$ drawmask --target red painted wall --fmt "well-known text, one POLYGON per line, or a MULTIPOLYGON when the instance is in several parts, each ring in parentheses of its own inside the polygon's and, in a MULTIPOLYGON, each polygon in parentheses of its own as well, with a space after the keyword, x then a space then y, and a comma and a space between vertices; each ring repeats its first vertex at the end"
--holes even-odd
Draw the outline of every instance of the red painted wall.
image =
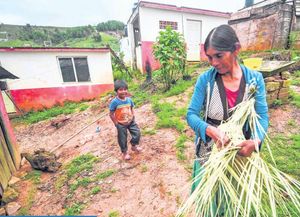
POLYGON ((25 89, 11 90, 11 94, 15 102, 20 109, 24 111, 39 110, 45 108, 49 108, 57 104, 61 104, 65 101, 75 101, 77 102, 82 100, 86 100, 93 99, 97 97, 101 94, 105 92, 113 90, 113 84, 100 84, 96 85, 89 85, 73 86, 69 86, 49 88, 43 88, 25 89))
POLYGON ((159 61, 155 59, 154 55, 152 54, 153 50, 153 48, 152 47, 154 42, 150 41, 143 41, 141 45, 142 55, 142 60, 143 72, 146 72, 146 65, 147 61, 149 62, 152 71, 159 69, 160 67, 159 61))

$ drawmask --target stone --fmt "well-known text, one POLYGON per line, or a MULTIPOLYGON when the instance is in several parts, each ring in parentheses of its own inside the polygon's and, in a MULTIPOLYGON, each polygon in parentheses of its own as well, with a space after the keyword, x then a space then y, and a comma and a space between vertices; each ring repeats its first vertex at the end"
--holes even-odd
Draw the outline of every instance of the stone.
POLYGON ((21 207, 21 205, 16 202, 10 202, 12 203, 8 203, 6 206, 6 209, 7 215, 12 216, 10 215, 15 215, 18 213, 16 213, 21 207))
POLYGON ((272 76, 271 77, 267 77, 264 79, 265 83, 270 82, 272 82, 276 80, 276 78, 272 76))
POLYGON ((291 83, 291 80, 289 79, 287 80, 283 80, 282 85, 282 87, 290 87, 291 83))
POLYGON ((290 77, 290 73, 288 71, 285 71, 281 72, 281 78, 285 80, 289 79, 290 77))
POLYGON ((2 200, 4 203, 8 203, 14 201, 18 196, 19 195, 17 191, 14 189, 10 187, 9 187, 5 189, 2 200))
POLYGON ((14 176, 12 176, 8 184, 10 185, 8 186, 11 186, 20 181, 20 179, 14 176))
POLYGON ((6 211, 4 207, 0 207, 0 216, 6 216, 6 211))
POLYGON ((267 92, 269 92, 277 90, 280 88, 280 83, 278 82, 267 82, 266 84, 266 88, 267 92))
POLYGON ((21 156, 25 157, 30 163, 33 168, 39 170, 50 172, 56 172, 62 164, 59 162, 57 162, 57 158, 55 154, 45 150, 46 149, 39 149, 35 151, 34 150, 34 154, 24 153, 21 154, 21 156))
POLYGON ((287 100, 289 95, 289 88, 281 88, 278 95, 278 98, 282 100, 287 100))

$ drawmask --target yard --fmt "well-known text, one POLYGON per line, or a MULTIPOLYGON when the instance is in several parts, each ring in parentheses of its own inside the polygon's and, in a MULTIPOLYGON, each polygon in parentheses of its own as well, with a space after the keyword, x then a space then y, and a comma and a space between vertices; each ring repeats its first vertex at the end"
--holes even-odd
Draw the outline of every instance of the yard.
MULTIPOLYGON (((150 93, 145 90, 139 90, 137 85, 130 85, 130 91, 137 106, 136 111, 136 120, 142 130, 141 144, 143 151, 139 154, 132 154, 132 159, 126 162, 122 160, 117 141, 115 128, 107 114, 107 108, 109 96, 104 97, 100 100, 96 100, 80 104, 76 110, 60 116, 64 118, 67 114, 68 119, 59 129, 51 124, 51 119, 28 124, 18 121, 14 121, 15 133, 22 152, 31 152, 40 148, 50 150, 59 146, 55 153, 63 165, 57 173, 45 173, 32 169, 27 160, 15 176, 22 179, 12 186, 19 193, 15 201, 22 207, 14 214, 25 215, 91 215, 115 217, 120 216, 152 216, 174 216, 180 204, 190 192, 192 164, 194 151, 193 139, 195 133, 187 126, 184 116, 193 90, 192 86, 197 76, 204 69, 198 69, 193 73, 192 81, 179 82, 175 87, 165 93, 150 93), (101 116, 99 133, 95 132, 97 124, 92 124, 67 142, 66 140, 101 116)), ((299 180, 300 176, 299 164, 300 124, 299 87, 295 85, 295 94, 288 104, 279 105, 275 108, 270 109, 270 123, 269 134, 274 141, 273 153, 279 168, 283 171, 290 174, 299 180)), ((263 149, 263 153, 267 152, 263 149)))

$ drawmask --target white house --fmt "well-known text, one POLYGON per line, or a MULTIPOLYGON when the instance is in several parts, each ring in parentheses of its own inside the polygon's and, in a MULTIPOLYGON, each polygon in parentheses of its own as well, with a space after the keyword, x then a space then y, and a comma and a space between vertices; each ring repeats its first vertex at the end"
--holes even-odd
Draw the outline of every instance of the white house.
POLYGON ((45 107, 50 107, 56 104, 59 104, 65 101, 79 101, 85 99, 92 99, 98 96, 105 91, 113 90, 113 78, 111 61, 110 50, 106 48, 30 48, 26 47, 22 48, 0 48, 0 65, 21 79, 7 80, 7 86, 14 101, 19 108, 25 111, 41 109, 45 107))
MULTIPOLYGON (((211 29, 222 24, 227 24, 230 17, 230 13, 184 7, 179 7, 172 5, 151 2, 139 1, 139 2, 131 15, 127 23, 127 28, 130 50, 131 59, 130 61, 132 66, 136 67, 142 71, 145 71, 145 67, 148 62, 153 70, 159 68, 159 63, 154 58, 152 54, 152 46, 156 39, 160 31, 164 29, 169 25, 175 30, 183 34, 187 47, 187 61, 199 61, 202 54, 202 47, 205 39, 211 29)), ((125 52, 126 48, 121 48, 121 51, 125 52)))

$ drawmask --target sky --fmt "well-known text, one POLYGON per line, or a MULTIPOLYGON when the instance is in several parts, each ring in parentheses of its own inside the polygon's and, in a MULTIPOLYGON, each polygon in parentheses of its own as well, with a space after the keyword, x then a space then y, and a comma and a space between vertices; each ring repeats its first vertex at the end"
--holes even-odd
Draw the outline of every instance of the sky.
MULTIPOLYGON (((132 11, 133 5, 139 0, 0 0, 0 23, 9 24, 24 25, 26 24, 44 26, 49 26, 70 27, 88 25, 96 25, 101 22, 104 22, 108 20, 118 20, 127 23, 132 11)), ((244 7, 245 0, 145 0, 148 1, 183 6, 226 12, 234 12, 244 7)))

